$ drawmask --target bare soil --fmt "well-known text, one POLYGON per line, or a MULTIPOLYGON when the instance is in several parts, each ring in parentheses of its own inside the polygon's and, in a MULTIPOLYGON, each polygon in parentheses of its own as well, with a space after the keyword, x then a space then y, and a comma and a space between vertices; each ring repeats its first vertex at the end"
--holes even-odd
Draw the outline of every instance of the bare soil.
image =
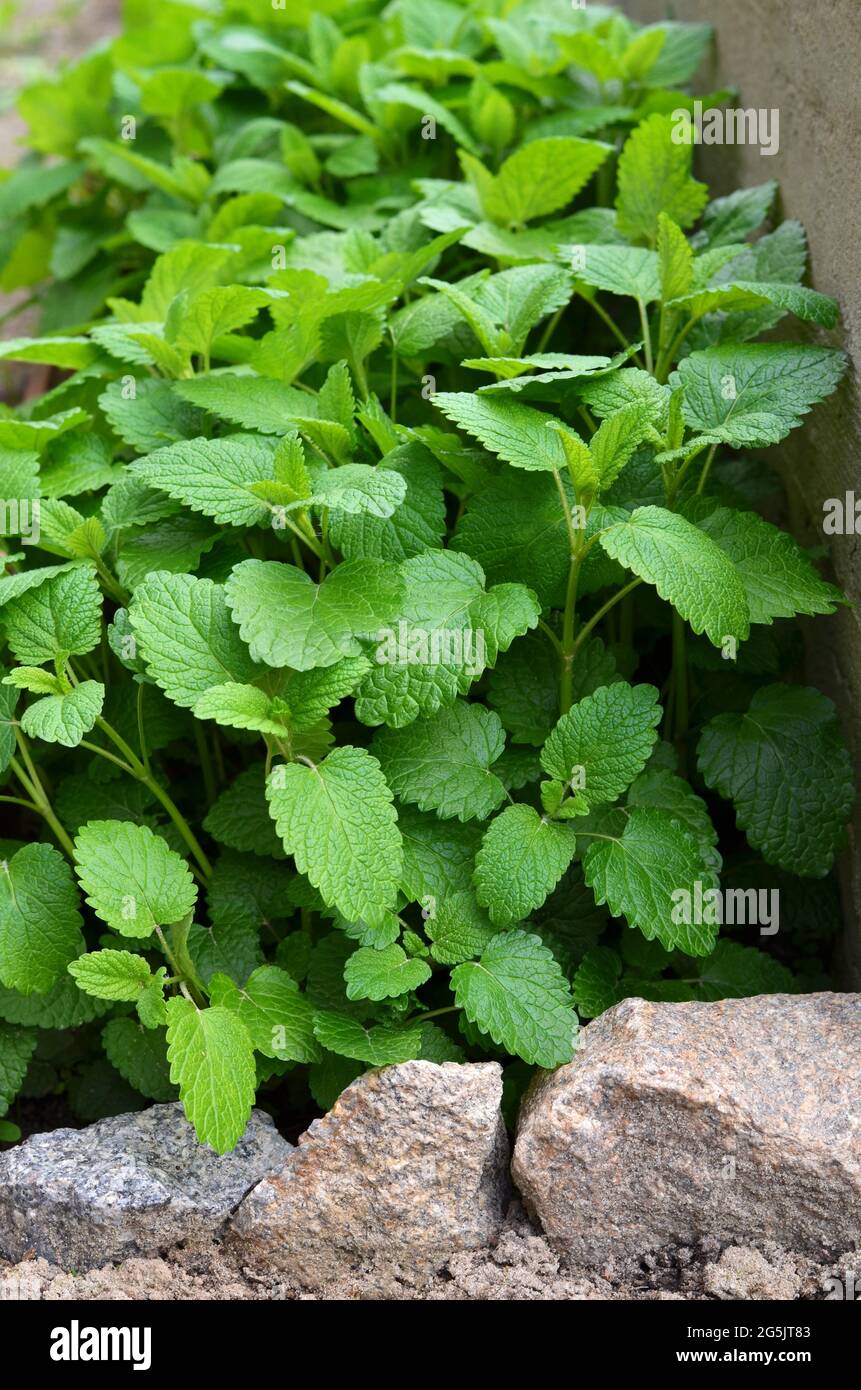
POLYGON ((842 1278, 859 1263, 857 1251, 824 1265, 769 1244, 729 1247, 722 1251, 717 1244, 693 1248, 675 1247, 644 1258, 638 1270, 586 1272, 568 1266, 514 1202, 499 1240, 492 1248, 456 1255, 433 1277, 418 1281, 406 1270, 369 1264, 354 1269, 334 1283, 317 1290, 302 1289, 270 1271, 241 1266, 217 1242, 205 1248, 178 1248, 157 1258, 136 1258, 82 1274, 66 1273, 42 1259, 32 1258, 13 1266, 0 1261, 0 1303, 11 1300, 329 1301, 617 1301, 746 1299, 823 1300, 829 1277, 842 1278))

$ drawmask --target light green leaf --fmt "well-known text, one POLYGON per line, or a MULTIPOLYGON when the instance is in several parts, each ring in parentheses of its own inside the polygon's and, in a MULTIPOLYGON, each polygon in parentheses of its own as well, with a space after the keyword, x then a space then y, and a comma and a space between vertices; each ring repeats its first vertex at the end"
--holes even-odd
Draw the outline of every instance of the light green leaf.
POLYGON ((99 682, 85 681, 68 693, 50 695, 30 705, 21 717, 21 727, 28 736, 50 743, 57 743, 70 748, 78 746, 84 736, 92 730, 102 710, 106 688, 99 682))
POLYGON ((498 930, 476 900, 472 890, 446 893, 428 917, 425 926, 426 933, 432 942, 431 954, 436 961, 447 965, 456 965, 480 955, 498 930))
POLYGON ((156 927, 177 923, 193 910, 197 897, 197 887, 183 859, 146 826, 126 821, 94 821, 82 827, 75 840, 75 854, 79 879, 88 903, 100 918, 120 934, 135 937, 147 937, 156 927))
POLYGON ((699 435, 737 447, 760 447, 779 442, 798 425, 813 405, 833 392, 846 367, 846 355, 833 349, 804 344, 769 343, 745 345, 729 344, 693 353, 681 362, 670 383, 684 387, 684 419, 699 435))
POLYGON ((631 686, 621 681, 598 689, 575 704, 560 719, 544 745, 541 756, 542 767, 552 777, 569 784, 584 797, 588 809, 616 800, 646 765, 657 738, 657 727, 662 711, 658 703, 658 691, 651 685, 631 686))
POLYGON ((490 815, 505 798, 505 788, 490 769, 504 749, 505 737, 499 717, 481 706, 458 702, 427 720, 418 721, 403 729, 387 730, 377 734, 372 747, 389 785, 399 799, 418 805, 421 810, 434 810, 442 818, 458 817, 462 821, 490 815))
POLYGON ((553 418, 529 406, 485 395, 440 392, 434 395, 433 402, 445 416, 482 443, 488 449, 515 467, 530 470, 564 471, 566 465, 566 456, 559 433, 549 428, 553 418))
POLYGON ((379 927, 394 904, 403 864, 402 844, 391 794, 377 760, 364 749, 345 746, 334 749, 318 766, 278 765, 270 776, 267 789, 270 810, 286 852, 294 856, 297 868, 318 888, 327 904, 337 907, 349 921, 363 920, 379 927))
POLYGON ((344 976, 347 987, 347 997, 352 1000, 365 999, 376 1001, 397 997, 418 988, 430 978, 431 970, 423 960, 410 958, 398 944, 391 944, 380 950, 362 946, 350 956, 345 967, 344 976))
POLYGON ((697 883, 702 895, 719 885, 713 864, 706 858, 702 845, 668 812, 657 808, 637 806, 628 813, 618 810, 605 819, 582 860, 586 882, 593 889, 598 905, 606 903, 614 916, 624 916, 631 927, 638 927, 647 940, 658 939, 667 950, 678 949, 693 957, 710 954, 718 931, 718 922, 696 921, 697 883), (683 900, 673 895, 687 894, 688 912, 683 900))
POLYGON ((147 962, 142 956, 126 951, 105 949, 84 954, 72 962, 68 968, 79 989, 98 998, 136 1002, 144 991, 151 986, 154 978, 147 962))
POLYGON ((264 965, 253 971, 244 987, 240 987, 224 974, 213 974, 209 986, 212 1005, 233 1010, 246 1027, 254 1047, 266 1057, 307 1063, 319 1061, 322 1054, 313 1032, 314 1009, 307 997, 300 993, 295 980, 285 971, 274 965, 264 965))
POLYGON ((671 603, 697 634, 705 631, 712 643, 719 648, 727 635, 743 642, 749 633, 749 611, 744 586, 732 562, 718 545, 684 518, 661 507, 647 506, 635 509, 628 520, 612 526, 601 534, 600 543, 607 554, 645 581, 654 585, 661 597, 671 603))
POLYGON ((37 665, 58 657, 87 654, 101 641, 101 595, 94 569, 87 566, 77 566, 54 574, 36 587, 31 587, 7 604, 5 618, 6 638, 19 663, 37 665))
POLYGON ((393 620, 404 595, 404 585, 397 568, 384 562, 358 561, 341 563, 319 586, 294 565, 252 559, 235 566, 226 586, 227 601, 244 642, 248 642, 253 658, 277 667, 288 665, 299 671, 335 665, 343 656, 359 656, 362 650, 358 635, 373 636, 381 626, 393 620))
POLYGON ((330 1051, 377 1067, 409 1061, 420 1056, 422 1048, 422 1030, 420 1026, 370 1025, 366 1026, 351 1017, 333 1011, 321 1011, 316 1014, 314 1029, 318 1041, 330 1051))
POLYGON ((374 668, 358 688, 356 714, 362 722, 402 727, 421 715, 428 716, 455 702, 513 640, 537 624, 540 609, 533 593, 519 584, 503 584, 486 591, 482 567, 467 556, 448 551, 433 550, 406 560, 400 570, 406 584, 406 598, 392 627, 378 636, 374 668))
POLYGON ((462 157, 465 172, 477 189, 484 214, 491 221, 503 226, 520 225, 566 206, 584 186, 610 153, 610 146, 596 142, 572 137, 552 137, 529 142, 505 160, 496 176, 491 175, 475 159, 462 157))
POLYGON ((461 963, 452 973, 451 981, 457 1003, 468 1019, 501 1046, 531 1064, 551 1069, 572 1059, 577 1020, 569 987, 555 958, 539 937, 522 931, 499 933, 490 941, 478 961, 461 963))
POLYGON ((207 579, 156 572, 137 588, 129 612, 129 619, 148 673, 175 703, 186 708, 193 706, 199 696, 211 686, 229 681, 248 683, 256 678, 260 670, 252 660, 231 618, 223 587, 207 579))
POLYGON ((702 515, 692 514, 691 519, 732 559, 744 586, 752 623, 771 624, 775 618, 832 613, 844 600, 841 591, 821 578, 812 563, 791 536, 752 512, 741 512, 720 506, 702 515))
POLYGON ((693 249, 679 226, 662 211, 658 218, 657 249, 660 270, 661 298, 665 303, 687 294, 693 281, 693 249))
POLYGON ((244 1024, 236 1014, 224 1007, 199 1009, 188 999, 176 996, 167 1002, 168 1023, 167 1036, 171 1080, 179 1086, 181 1101, 201 1143, 209 1144, 217 1153, 225 1153, 234 1147, 245 1131, 255 1099, 256 1073, 252 1043, 244 1024))
POLYGON ((59 851, 47 844, 31 843, 18 850, 10 859, 0 861, 0 979, 5 986, 23 994, 45 994, 62 979, 70 962, 78 956, 83 945, 81 933, 83 922, 78 906, 79 898, 69 865, 59 851))
POLYGON ((575 835, 570 826, 552 823, 541 817, 530 805, 518 804, 508 807, 490 824, 476 857, 474 882, 479 903, 487 908, 491 919, 497 926, 504 927, 520 921, 542 904, 570 864, 576 848, 575 835))
POLYGON ((663 212, 683 229, 690 227, 704 208, 708 195, 707 186, 691 177, 693 146, 687 141, 678 144, 673 136, 680 126, 671 115, 653 114, 641 123, 628 138, 620 155, 618 169, 617 220, 619 229, 625 236, 654 245, 657 239, 659 214, 663 212))
MULTIPOLYGON (((23 1083, 37 1040, 34 1034, 0 1023, 0 1116, 5 1115, 23 1083)), ((4 1130, 0 1127, 0 1140, 5 1140, 4 1130)))
POLYGON ((252 484, 274 478, 273 449, 269 442, 252 435, 233 435, 217 439, 198 438, 169 445, 130 465, 130 474, 221 523, 239 526, 253 526, 265 521, 270 509, 251 489, 252 484))

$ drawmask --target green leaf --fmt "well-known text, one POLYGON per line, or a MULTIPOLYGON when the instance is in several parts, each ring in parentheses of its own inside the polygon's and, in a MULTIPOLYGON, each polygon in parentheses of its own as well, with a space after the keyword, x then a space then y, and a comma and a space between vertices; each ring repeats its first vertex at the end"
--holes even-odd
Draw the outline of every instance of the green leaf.
POLYGON ((434 395, 433 402, 445 416, 471 435, 479 439, 484 446, 515 467, 533 471, 539 470, 562 471, 566 468, 566 456, 559 433, 549 428, 552 418, 531 407, 489 396, 441 392, 434 395))
POLYGON ((356 713, 361 722, 402 727, 421 715, 428 716, 455 702, 514 639, 537 625, 540 609, 533 593, 519 584, 502 584, 485 591, 484 570, 469 557, 449 551, 429 551, 405 561, 399 570, 406 584, 406 597, 397 615, 397 625, 378 633, 373 668, 357 690, 356 713))
POLYGON ((573 982, 573 995, 578 1014, 585 1019, 595 1018, 616 1003, 620 997, 619 982, 622 970, 622 961, 616 951, 606 946, 597 946, 587 951, 577 969, 573 982))
POLYGON ((368 514, 377 518, 387 518, 392 516, 404 500, 407 488, 406 479, 397 471, 361 464, 345 464, 321 475, 316 481, 310 501, 314 506, 325 506, 333 510, 349 514, 368 514))
MULTIPOLYGON (((23 1031, 5 1024, 0 1024, 0 1116, 5 1115, 23 1083, 37 1040, 34 1034, 23 1031)), ((4 1138, 2 1129, 0 1129, 0 1139, 4 1138)))
POLYGON ((21 727, 28 736, 50 743, 58 743, 66 747, 76 747, 85 735, 92 730, 102 710, 105 688, 100 682, 85 681, 68 693, 51 695, 29 706, 21 718, 21 727))
POLYGON ((199 1009, 188 999, 176 997, 167 1001, 168 1022, 167 1037, 171 1080, 178 1086, 183 1107, 201 1143, 209 1144, 218 1154, 233 1149, 245 1131, 255 1099, 256 1075, 252 1042, 244 1025, 236 1014, 223 1007, 199 1009))
POLYGON ((398 823, 403 839, 404 860, 401 887, 409 900, 424 903, 428 908, 448 894, 467 890, 471 885, 475 854, 484 828, 480 822, 463 823, 456 821, 440 822, 435 814, 423 813, 413 807, 406 806, 398 808, 398 823))
POLYGON ((697 990, 703 998, 710 1001, 728 998, 743 998, 766 994, 796 992, 796 982, 791 972, 782 964, 762 951, 726 939, 718 942, 713 953, 702 962, 697 990))
POLYGON ((436 961, 448 965, 456 965, 480 955, 497 931, 486 913, 479 905, 472 891, 456 891, 445 894, 427 918, 425 930, 432 943, 431 954, 436 961))
POLYGON ((102 1040, 108 1059, 130 1085, 147 1097, 158 1102, 175 1101, 177 1091, 171 1080, 163 1028, 147 1029, 131 1018, 116 1018, 107 1023, 102 1031, 102 1040))
POLYGON ((75 840, 75 854, 79 879, 88 903, 102 920, 123 936, 146 937, 156 928, 178 922, 193 910, 197 897, 197 889, 190 871, 180 856, 168 847, 166 842, 147 827, 126 821, 94 821, 82 827, 75 840))
POLYGON ((661 270, 658 256, 654 251, 636 247, 608 245, 588 245, 584 248, 576 247, 579 254, 576 269, 577 277, 589 285, 606 292, 639 300, 645 305, 661 298, 661 270))
POLYGON ((0 979, 5 986, 26 995, 35 993, 44 995, 62 979, 70 962, 78 956, 82 948, 82 918, 78 908, 79 898, 69 865, 59 852, 48 844, 32 843, 20 849, 8 860, 0 861, 0 979))
POLYGON ((369 999, 376 1001, 397 997, 418 988, 430 978, 431 970, 423 960, 409 958, 399 945, 391 944, 380 950, 362 946, 352 954, 346 963, 344 975, 347 987, 347 997, 352 1000, 369 999))
POLYGON ((779 442, 797 426, 813 405, 832 393, 846 368, 846 355, 833 349, 809 345, 772 343, 745 345, 729 344, 693 353, 682 361, 670 384, 684 387, 683 415, 687 424, 701 436, 737 447, 760 447, 779 442))
POLYGON ((129 612, 129 619, 149 674, 174 703, 187 708, 193 706, 200 695, 211 686, 229 681, 247 683, 256 678, 258 671, 231 618, 223 587, 207 579, 156 572, 137 588, 129 612))
POLYGON ((711 247, 722 247, 742 242, 753 231, 760 227, 767 217, 775 198, 778 187, 776 180, 770 180, 760 185, 738 191, 710 202, 703 215, 701 227, 696 240, 697 245, 705 244, 711 247))
POLYGON ((492 176, 475 159, 463 158, 465 173, 476 185, 484 214, 490 220, 503 226, 520 225, 566 206, 584 186, 610 153, 610 145, 571 137, 552 137, 529 142, 505 160, 496 176, 492 176))
POLYGON ((719 648, 727 635, 743 642, 749 633, 749 611, 744 586, 732 562, 718 545, 684 518, 661 507, 638 507, 627 520, 611 527, 601 534, 600 543, 607 554, 656 588, 661 597, 671 603, 697 634, 706 632, 711 642, 719 648))
POLYGON ((521 931, 500 933, 490 941, 478 962, 466 962, 457 966, 451 976, 456 1002, 468 1019, 509 1052, 535 1065, 551 1069, 572 1059, 577 1020, 569 987, 556 960, 538 936, 521 931))
POLYGON ((345 746, 336 748, 316 768, 295 764, 277 766, 270 776, 267 789, 270 810, 286 852, 294 856, 297 868, 319 889, 326 903, 337 908, 350 921, 362 920, 379 926, 394 905, 403 862, 402 845, 391 794, 377 760, 364 749, 345 746))
POLYGON ((458 817, 462 821, 490 815, 505 798, 505 788, 489 768, 502 753, 505 742, 504 733, 498 716, 480 706, 459 702, 425 721, 419 721, 403 729, 385 731, 377 734, 372 747, 389 785, 399 799, 418 805, 421 810, 434 810, 442 818, 458 817))
POLYGON ((110 382, 98 400, 100 408, 114 431, 123 441, 138 452, 147 454, 169 444, 202 435, 205 416, 201 412, 178 397, 170 383, 153 378, 143 377, 132 382, 110 382))
POLYGON ((507 807, 490 825, 477 854, 474 881, 479 904, 487 908, 491 919, 497 926, 504 927, 521 920, 542 904, 570 864, 576 848, 575 834, 568 825, 554 824, 542 818, 530 805, 518 804, 507 807))
POLYGON ((243 770, 211 806, 203 822, 203 828, 219 843, 235 850, 264 856, 285 857, 268 811, 265 792, 265 775, 262 767, 256 766, 243 770))
POLYGON ((420 1056, 423 1043, 422 1029, 418 1026, 400 1026, 385 1024, 366 1026, 352 1018, 336 1012, 322 1011, 317 1013, 314 1024, 315 1035, 320 1043, 330 1051, 377 1067, 409 1061, 420 1056))
POLYGON ((343 656, 359 656, 362 650, 358 635, 372 636, 382 625, 394 620, 405 589, 398 569, 383 562, 367 561, 342 562, 319 586, 298 568, 278 562, 251 560, 236 565, 226 585, 226 599, 243 640, 249 644, 253 659, 278 667, 288 665, 299 671, 335 665, 343 656))
POLYGON ((661 298, 665 303, 687 294, 691 287, 693 279, 693 250, 680 227, 662 211, 658 218, 657 251, 660 266, 661 298))
POLYGON ((622 234, 636 240, 642 239, 653 245, 657 239, 659 214, 664 213, 682 229, 690 228, 702 211, 708 196, 707 186, 691 177, 693 150, 692 142, 676 143, 673 133, 679 130, 678 122, 671 115, 653 114, 642 122, 627 139, 620 156, 618 168, 617 223, 622 234))
POLYGON ((793 538, 755 513, 718 507, 704 515, 691 515, 691 519, 731 558, 743 583, 752 623, 771 624, 775 618, 833 613, 838 605, 845 601, 839 589, 822 579, 811 562, 793 538))
POLYGON ((698 883, 702 894, 719 884, 714 868, 706 859, 702 846, 670 813, 657 808, 637 806, 628 813, 615 811, 601 826, 582 860, 586 882, 593 889, 598 905, 606 903, 614 916, 624 916, 631 927, 637 927, 649 941, 657 938, 667 950, 679 949, 689 956, 703 956, 712 952, 718 923, 698 922, 694 911, 684 914, 678 910, 677 893, 686 893, 690 904, 695 902, 698 883))
POLYGON ((820 877, 827 873, 844 838, 844 828, 854 801, 852 767, 832 702, 815 689, 775 684, 757 690, 746 713, 718 715, 705 726, 698 748, 698 766, 707 785, 735 804, 738 825, 767 861, 802 876, 820 877))
POLYGON ((212 1005, 233 1010, 245 1026, 256 1049, 266 1057, 307 1063, 320 1061, 321 1051, 313 1032, 314 1010, 307 997, 300 993, 295 980, 285 971, 274 965, 264 965, 253 971, 243 988, 223 974, 213 974, 209 986, 212 1005))
POLYGON ((256 430, 263 434, 285 435, 293 431, 295 418, 313 414, 314 400, 297 389, 263 377, 216 374, 175 383, 172 390, 185 402, 200 409, 209 411, 247 430, 256 430))
POLYGON ((153 977, 148 963, 142 956, 126 951, 105 949, 85 954, 72 961, 68 969, 80 989, 99 998, 135 1002, 152 983, 153 977))
POLYGON ((657 726, 662 712, 658 702, 658 691, 651 685, 631 686, 622 681, 598 689, 575 704, 560 719, 544 745, 541 756, 542 767, 550 776, 574 787, 586 801, 588 809, 617 799, 646 765, 657 738, 657 726))
POLYGON ((195 511, 201 512, 219 522, 239 526, 255 526, 266 520, 270 509, 252 490, 252 485, 274 477, 273 449, 269 442, 252 435, 232 435, 217 439, 198 438, 169 445, 130 465, 131 475, 166 492, 195 511))
POLYGON ((44 583, 34 582, 39 587, 31 587, 7 604, 5 618, 6 638, 19 663, 35 665, 60 657, 87 654, 101 641, 101 595, 94 569, 81 565, 52 574, 44 583))
POLYGON ((706 805, 685 780, 666 768, 652 768, 646 770, 633 782, 628 791, 626 803, 629 808, 640 806, 657 808, 666 811, 707 850, 716 848, 718 837, 706 805))
MULTIPOLYGON (((98 1000, 82 993, 73 980, 64 970, 56 984, 45 993, 26 996, 15 989, 6 989, 0 983, 0 1017, 11 1023, 50 1030, 80 1027, 105 1014, 112 1006, 109 1001, 98 1000)), ((81 950, 82 941, 79 937, 76 950, 81 950)))
POLYGON ((193 353, 208 355, 215 339, 233 332, 251 322, 263 305, 270 301, 266 291, 241 285, 211 287, 195 297, 178 322, 175 341, 177 345, 193 353))

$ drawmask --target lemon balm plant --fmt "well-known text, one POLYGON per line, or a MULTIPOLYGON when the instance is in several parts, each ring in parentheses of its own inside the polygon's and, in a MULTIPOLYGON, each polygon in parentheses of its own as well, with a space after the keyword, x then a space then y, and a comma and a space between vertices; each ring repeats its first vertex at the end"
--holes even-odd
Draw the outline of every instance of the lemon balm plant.
POLYGON ((706 28, 668 23, 641 29, 605 6, 420 0, 197 4, 129 0, 121 37, 19 99, 32 153, 0 183, 4 289, 30 288, 42 316, 37 335, 3 344, 5 361, 47 367, 44 393, 0 415, 0 468, 7 539, 0 609, 6 663, 0 692, 5 831, 0 886, 0 1115, 16 1098, 64 1090, 82 1119, 179 1096, 201 1139, 224 1152, 241 1136, 254 1100, 300 1114, 329 1104, 365 1068, 411 1059, 503 1058, 515 1094, 529 1066, 553 1067, 574 1055, 577 1025, 629 994, 679 1001, 805 988, 818 979, 816 928, 796 907, 832 868, 853 794, 834 707, 797 677, 796 615, 828 615, 843 599, 794 540, 760 514, 770 475, 748 453, 779 444, 839 382, 845 359, 829 346, 760 339, 783 319, 834 327, 836 304, 802 284, 807 250, 797 223, 771 224, 773 184, 710 201, 675 118, 709 38, 706 28), (763 942, 728 921, 727 893, 782 892, 782 931, 763 942))

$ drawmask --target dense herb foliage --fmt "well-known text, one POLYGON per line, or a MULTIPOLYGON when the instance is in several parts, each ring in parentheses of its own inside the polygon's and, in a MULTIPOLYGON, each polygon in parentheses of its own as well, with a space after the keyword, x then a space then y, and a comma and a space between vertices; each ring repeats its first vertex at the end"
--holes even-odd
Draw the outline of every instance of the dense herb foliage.
POLYGON ((0 185, 4 289, 32 286, 42 319, 36 336, 4 343, 2 357, 42 372, 42 391, 0 414, 0 474, 8 548, 0 590, 5 659, 0 730, 7 839, 0 878, 0 1106, 63 1089, 82 1119, 180 1096, 200 1138, 224 1152, 241 1136, 255 1097, 300 1116, 324 1107, 364 1068, 411 1059, 506 1058, 512 1098, 534 1065, 551 1068, 572 1058, 578 1025, 627 995, 683 1001, 808 988, 820 981, 817 938, 828 929, 826 884, 852 802, 849 766, 831 702, 798 682, 797 615, 830 614, 843 599, 794 540, 761 515, 771 476, 749 453, 780 442, 839 381, 845 359, 829 346, 759 339, 783 319, 834 327, 835 303, 803 285, 807 247, 796 222, 767 227, 777 191, 771 183, 710 202, 677 124, 710 32, 670 23, 640 29, 600 4, 436 0, 224 0, 223 5, 130 0, 121 38, 20 98, 32 152, 0 185), (729 920, 727 891, 782 893, 780 928, 729 920))

